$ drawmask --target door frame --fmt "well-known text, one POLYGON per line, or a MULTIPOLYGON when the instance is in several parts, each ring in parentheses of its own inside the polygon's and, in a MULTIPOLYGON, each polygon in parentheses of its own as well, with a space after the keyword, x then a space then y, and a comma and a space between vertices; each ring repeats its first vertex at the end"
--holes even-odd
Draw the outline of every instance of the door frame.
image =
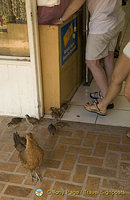
POLYGON ((38 118, 42 117, 44 113, 43 102, 43 97, 42 80, 41 64, 40 57, 40 49, 39 34, 38 25, 37 8, 37 1, 35 0, 26 0, 26 7, 27 21, 28 33, 29 39, 30 55, 30 59, 32 64, 35 84, 36 88, 38 107, 38 118))

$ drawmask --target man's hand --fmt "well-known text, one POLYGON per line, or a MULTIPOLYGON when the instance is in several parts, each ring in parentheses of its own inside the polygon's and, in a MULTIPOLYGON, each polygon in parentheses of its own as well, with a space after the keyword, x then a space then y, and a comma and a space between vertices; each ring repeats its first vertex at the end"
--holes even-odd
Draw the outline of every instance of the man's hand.
POLYGON ((54 20, 53 20, 52 24, 56 25, 61 24, 65 23, 64 22, 62 19, 62 18, 54 20))

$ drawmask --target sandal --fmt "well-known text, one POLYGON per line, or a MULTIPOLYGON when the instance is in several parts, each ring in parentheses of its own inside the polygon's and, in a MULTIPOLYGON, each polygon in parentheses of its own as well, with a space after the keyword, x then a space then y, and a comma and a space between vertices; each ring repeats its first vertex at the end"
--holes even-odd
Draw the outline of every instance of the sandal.
MULTIPOLYGON (((110 104, 108 104, 107 109, 113 109, 114 108, 114 104, 112 103, 110 104)), ((102 100, 100 99, 95 99, 93 102, 93 103, 97 104, 102 100)))
POLYGON ((112 103, 110 104, 108 104, 107 109, 113 109, 114 108, 114 104, 112 103))
MULTIPOLYGON (((90 97, 95 100, 94 101, 93 103, 98 104, 100 101, 101 100, 104 98, 101 94, 101 91, 98 92, 90 93, 90 97)), ((110 104, 108 104, 107 109, 113 109, 114 108, 114 104, 112 103, 110 104)))
POLYGON ((103 96, 101 95, 101 91, 97 92, 90 93, 90 97, 93 99, 103 99, 103 96))
POLYGON ((88 111, 94 113, 95 113, 102 116, 106 116, 108 114, 105 112, 100 110, 97 103, 91 104, 88 102, 88 103, 84 105, 84 108, 88 111))

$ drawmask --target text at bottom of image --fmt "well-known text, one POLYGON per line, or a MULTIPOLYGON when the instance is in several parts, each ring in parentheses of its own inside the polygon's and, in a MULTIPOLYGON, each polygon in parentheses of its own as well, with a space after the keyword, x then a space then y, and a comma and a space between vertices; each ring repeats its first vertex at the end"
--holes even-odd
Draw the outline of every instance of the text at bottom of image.
POLYGON ((98 194, 103 195, 107 195, 105 196, 110 195, 124 195, 125 193, 125 191, 123 190, 116 190, 118 191, 110 190, 99 190, 101 191, 95 190, 96 191, 88 190, 83 190, 85 191, 81 190, 74 191, 70 190, 63 190, 65 191, 59 190, 47 190, 45 193, 48 195, 54 195, 52 194, 57 195, 63 195, 61 196, 68 195, 75 195, 73 196, 80 195, 100 195, 98 194))

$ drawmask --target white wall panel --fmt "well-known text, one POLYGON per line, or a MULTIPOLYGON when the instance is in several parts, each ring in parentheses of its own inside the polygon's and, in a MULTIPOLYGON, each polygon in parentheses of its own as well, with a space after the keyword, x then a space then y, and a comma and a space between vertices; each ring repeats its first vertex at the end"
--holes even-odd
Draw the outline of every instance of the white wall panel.
POLYGON ((0 65, 0 115, 6 115, 23 116, 28 113, 32 116, 37 116, 38 110, 37 98, 35 89, 34 84, 35 82, 33 78, 33 71, 32 67, 28 65, 29 66, 5 65, 0 65))

